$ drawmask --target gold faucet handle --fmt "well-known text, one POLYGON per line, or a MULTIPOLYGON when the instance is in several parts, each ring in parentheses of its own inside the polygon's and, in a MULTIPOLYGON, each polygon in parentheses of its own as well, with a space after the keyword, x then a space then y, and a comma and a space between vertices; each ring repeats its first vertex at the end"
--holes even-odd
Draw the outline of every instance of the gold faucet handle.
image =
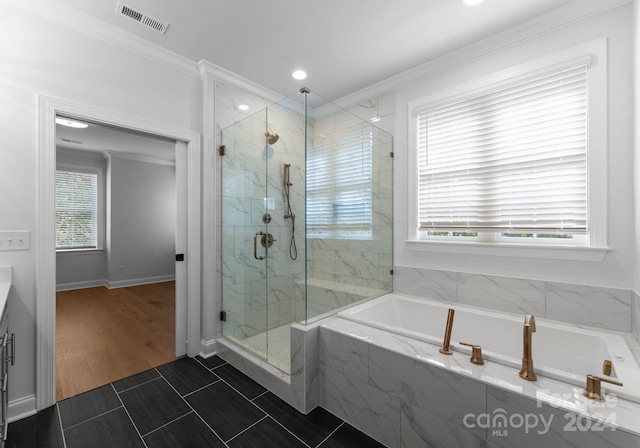
POLYGON ((612 367, 612 362, 609 360, 605 360, 603 363, 603 368, 602 366, 603 373, 604 375, 609 376, 611 375, 612 367))
POLYGON ((460 342, 460 345, 463 345, 468 346, 472 348, 472 355, 470 360, 473 364, 480 365, 484 365, 484 360, 482 355, 481 346, 479 345, 464 342, 460 342))
POLYGON ((601 382, 603 381, 615 385, 619 386, 623 386, 623 383, 609 379, 600 377, 593 375, 587 375, 586 380, 586 386, 583 391, 583 395, 588 398, 593 400, 602 401, 605 399, 605 395, 601 391, 601 382))

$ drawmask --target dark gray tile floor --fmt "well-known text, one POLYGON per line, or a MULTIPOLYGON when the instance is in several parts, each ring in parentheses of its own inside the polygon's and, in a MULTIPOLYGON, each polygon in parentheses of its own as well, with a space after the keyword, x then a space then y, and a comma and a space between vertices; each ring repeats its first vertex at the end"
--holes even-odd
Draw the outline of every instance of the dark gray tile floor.
POLYGON ((206 358, 183 358, 111 384, 64 400, 34 416, 9 424, 7 448, 87 448, 92 447, 111 448, 220 448, 354 448, 383 447, 378 443, 323 409, 318 408, 306 415, 301 414, 264 388, 218 357, 206 358))

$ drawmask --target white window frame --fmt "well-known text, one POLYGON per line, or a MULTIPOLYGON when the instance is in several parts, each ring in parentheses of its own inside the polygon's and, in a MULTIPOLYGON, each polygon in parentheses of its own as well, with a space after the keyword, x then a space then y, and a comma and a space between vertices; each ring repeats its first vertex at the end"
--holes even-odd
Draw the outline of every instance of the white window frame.
POLYGON ((84 173, 97 175, 97 231, 96 248, 72 248, 56 249, 56 254, 66 254, 70 255, 91 252, 98 252, 104 250, 105 232, 105 224, 104 220, 105 214, 105 199, 104 176, 104 170, 100 167, 86 165, 63 163, 56 164, 56 171, 62 171, 84 173))
POLYGON ((409 126, 408 159, 408 236, 407 243, 410 250, 419 251, 456 253, 472 255, 523 256, 531 258, 564 259, 587 261, 601 261, 607 253, 607 185, 608 123, 607 42, 605 38, 560 52, 438 92, 412 100, 408 105, 409 126), (498 233, 494 237, 484 238, 453 238, 421 239, 418 227, 418 187, 417 164, 418 157, 417 114, 426 109, 506 86, 552 72, 577 65, 588 62, 588 151, 587 160, 588 204, 587 209, 589 232, 580 245, 550 244, 546 240, 542 245, 535 241, 525 242, 521 239, 515 242, 502 242, 498 233))

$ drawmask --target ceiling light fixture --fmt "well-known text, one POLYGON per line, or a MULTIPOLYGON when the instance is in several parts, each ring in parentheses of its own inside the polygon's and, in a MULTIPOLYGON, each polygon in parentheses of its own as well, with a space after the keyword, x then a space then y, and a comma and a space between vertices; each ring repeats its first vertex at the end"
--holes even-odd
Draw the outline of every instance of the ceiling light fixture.
POLYGON ((249 110, 249 106, 245 104, 242 104, 238 106, 238 109, 242 111, 246 111, 249 110))
POLYGON ((464 6, 474 6, 480 4, 484 2, 484 0, 461 0, 464 6))
POLYGON ((297 80, 302 80, 306 79, 307 75, 307 73, 301 70, 297 70, 292 73, 292 77, 297 80))
POLYGON ((87 128, 88 124, 68 119, 60 117, 56 117, 55 122, 58 124, 69 127, 74 128, 87 128))

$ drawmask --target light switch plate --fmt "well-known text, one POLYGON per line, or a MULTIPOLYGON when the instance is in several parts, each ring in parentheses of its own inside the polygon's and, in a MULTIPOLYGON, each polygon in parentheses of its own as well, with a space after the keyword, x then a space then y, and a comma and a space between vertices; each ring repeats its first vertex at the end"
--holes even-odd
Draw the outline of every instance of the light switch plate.
POLYGON ((30 231, 0 231, 0 251, 19 250, 30 250, 30 231))

